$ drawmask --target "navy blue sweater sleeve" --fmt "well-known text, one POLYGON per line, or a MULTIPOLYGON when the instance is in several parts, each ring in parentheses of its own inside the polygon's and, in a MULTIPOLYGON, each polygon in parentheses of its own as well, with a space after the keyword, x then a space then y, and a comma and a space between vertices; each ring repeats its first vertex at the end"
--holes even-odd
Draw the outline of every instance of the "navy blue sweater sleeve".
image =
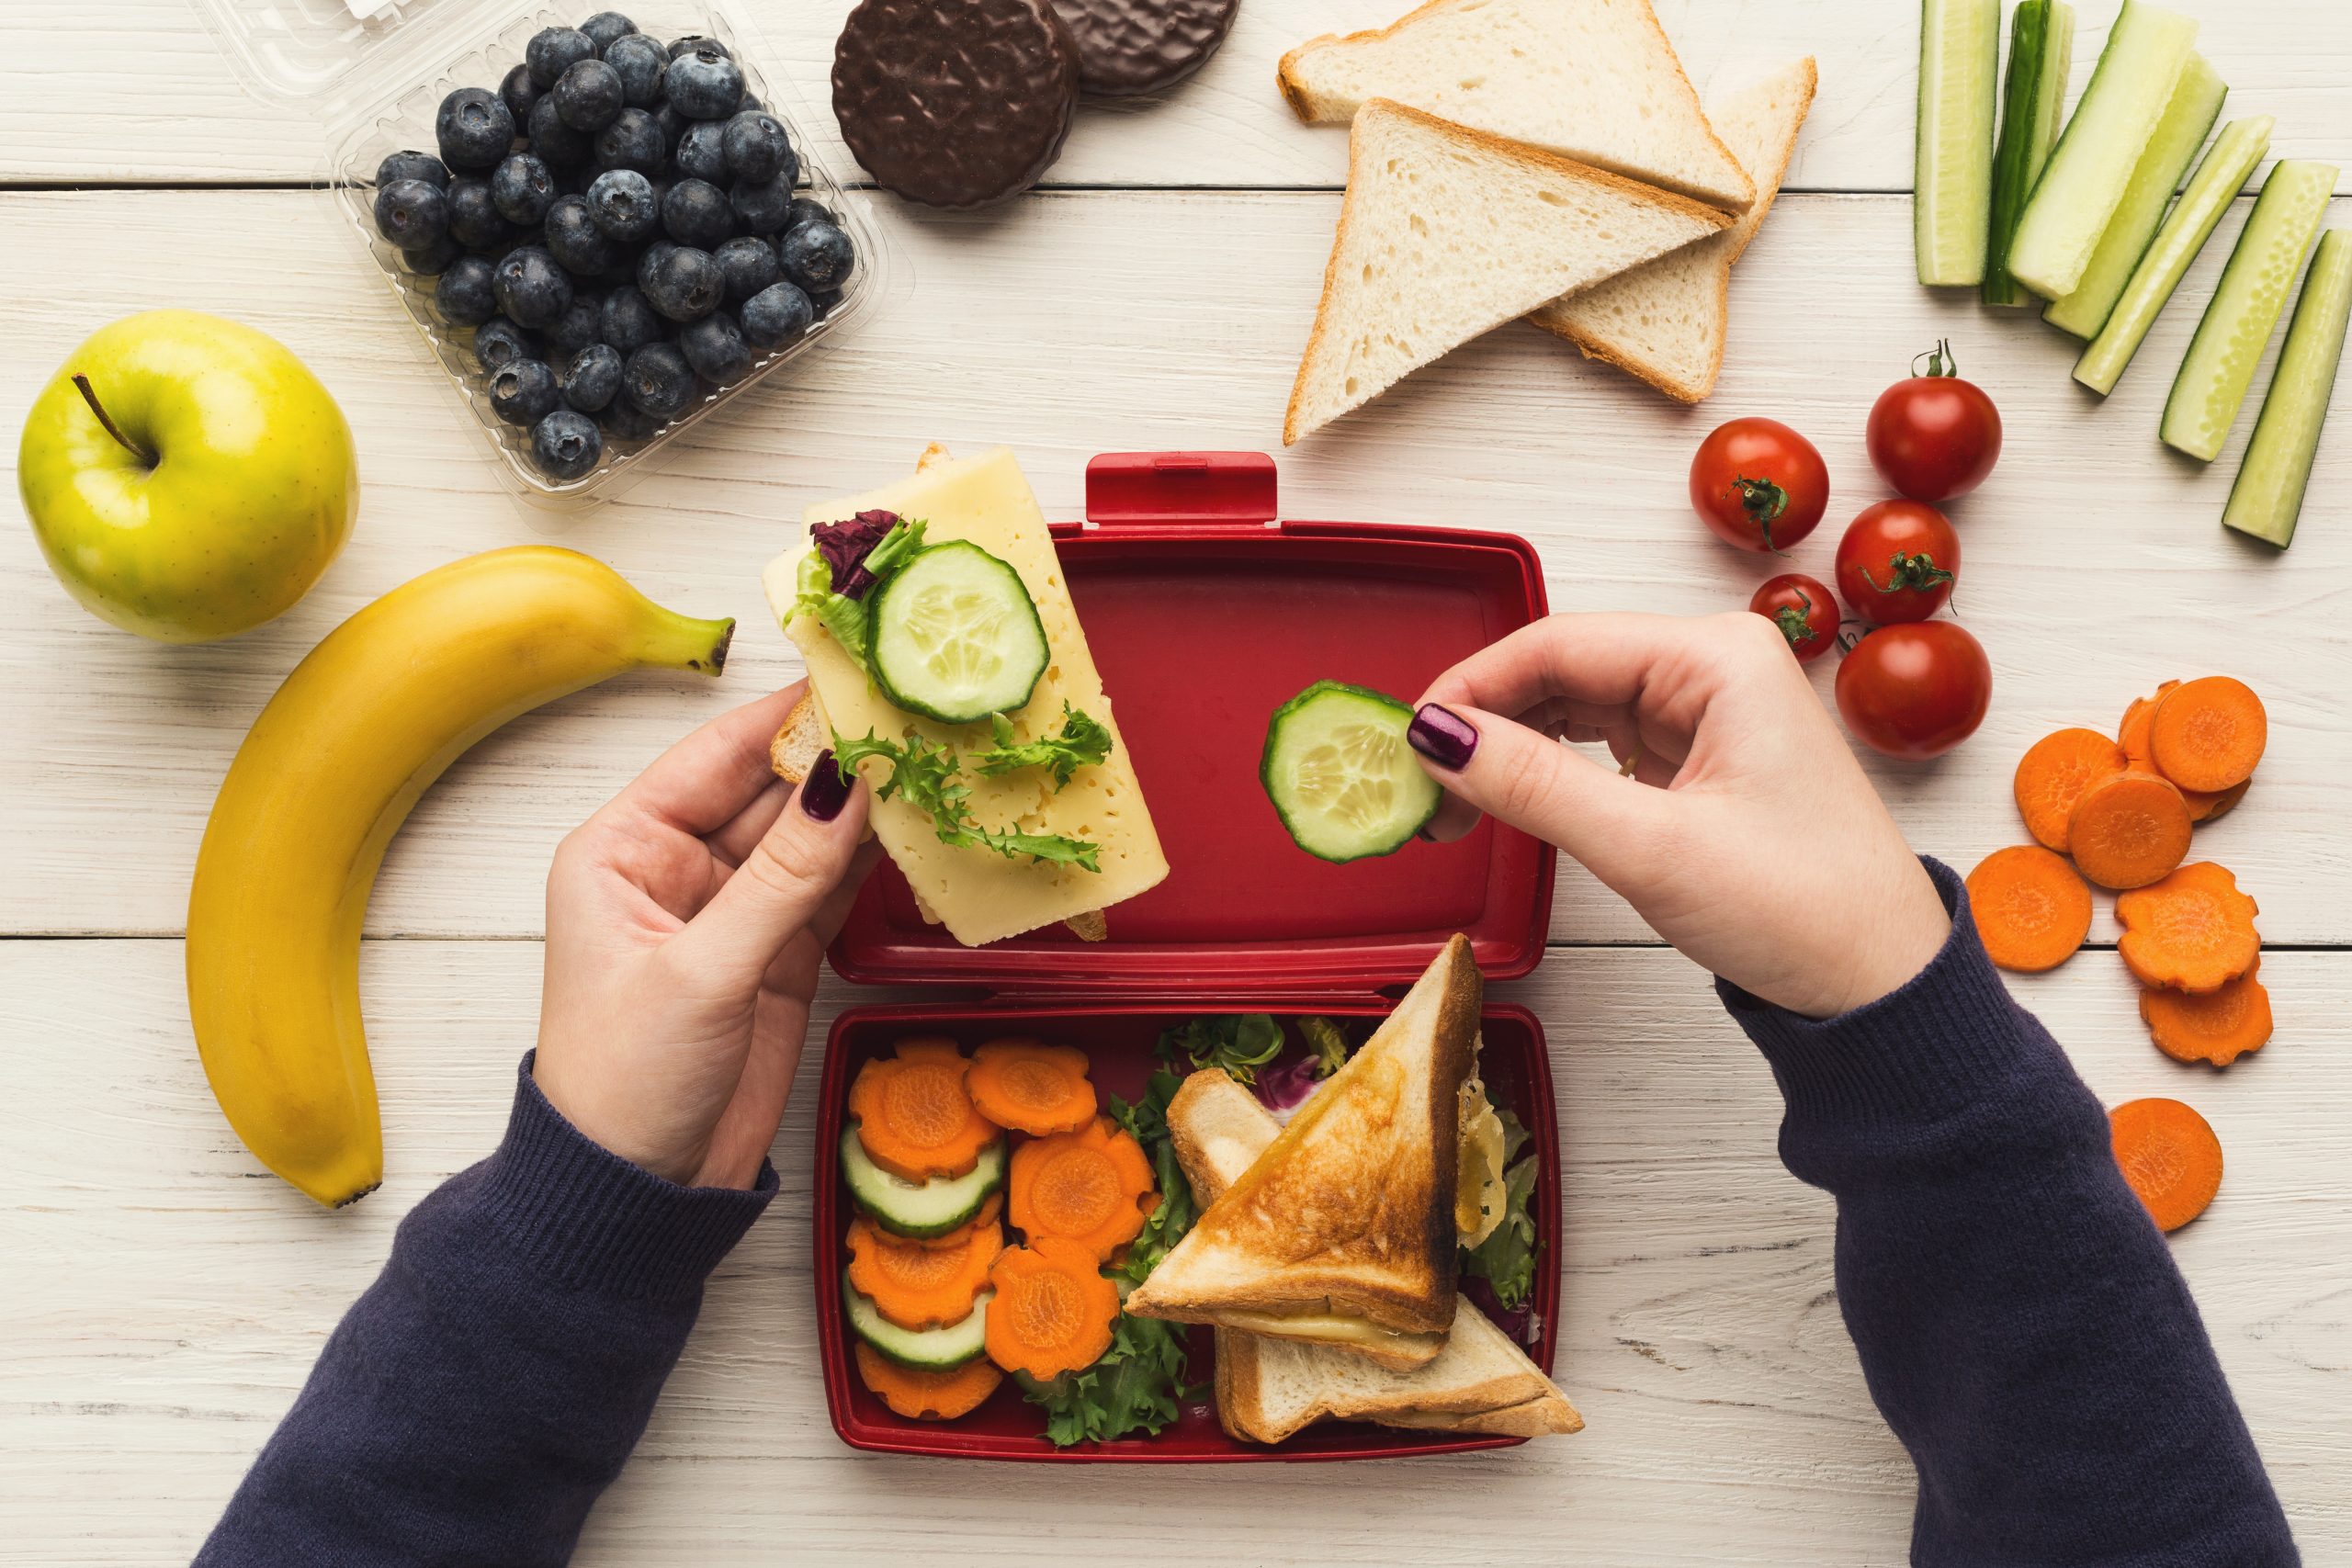
POLYGON ((776 1187, 772 1167, 752 1191, 677 1188, 611 1155, 576 1132, 537 1089, 525 1056, 507 1134, 496 1153, 431 1192, 401 1223, 384 1271, 334 1330, 297 1403, 266 1447, 197 1559, 197 1568, 531 1568, 567 1562, 589 1507, 633 1448, 697 1314, 705 1279, 759 1214, 776 1187))
POLYGON ((1809 1021, 1717 981, 1727 1007, 1769 1059, 1787 1102, 1780 1148, 1790 1170, 1837 1198, 1835 1264, 1840 1305, 1874 1399, 1918 1471, 1912 1561, 1925 1567, 2267 1568, 2298 1562, 2287 1524, 2167 1246, 2119 1174, 2103 1111, 2044 1028, 2012 999, 1982 951, 1957 876, 1927 862, 1953 917, 1952 935, 1928 967, 1897 992, 1834 1020, 1809 1021))

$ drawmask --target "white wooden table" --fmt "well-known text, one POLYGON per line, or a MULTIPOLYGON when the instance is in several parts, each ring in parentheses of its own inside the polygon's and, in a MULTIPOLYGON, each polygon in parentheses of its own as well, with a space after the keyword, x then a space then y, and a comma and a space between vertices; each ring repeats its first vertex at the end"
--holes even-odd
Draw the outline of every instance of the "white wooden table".
MULTIPOLYGON (((1167 101, 1087 110, 1044 190, 981 218, 886 208, 915 278, 898 308, 849 345, 702 425, 663 473, 554 536, 609 560, 663 603, 745 621, 723 682, 627 677, 510 725, 453 769, 393 847, 370 914, 363 977, 390 1157, 386 1187, 354 1211, 328 1215, 256 1168, 211 1106, 188 1034, 179 943, 188 871, 212 793, 247 723, 301 652, 373 595, 458 554, 547 536, 501 492, 454 400, 316 192, 317 127, 246 97, 183 0, 16 0, 0 11, 0 432, 74 342, 116 315, 168 304, 234 314, 281 337, 323 375, 358 434, 366 501, 353 542, 311 596, 277 623, 224 646, 165 649, 105 627, 57 591, 21 525, 0 535, 0 1562, 49 1567, 186 1561, 416 1198, 492 1146, 536 1012, 542 872, 558 837, 694 722, 797 672, 753 581, 805 502, 899 473, 926 442, 1014 445, 1052 514, 1076 514, 1083 459, 1101 449, 1272 446, 1338 208, 1345 137, 1295 125, 1272 91, 1273 59, 1305 35, 1384 21, 1402 0, 1248 0, 1225 51, 1167 101)), ((1823 85, 1780 204, 1735 279, 1733 348, 1714 401, 1688 412, 1521 326, 1468 347, 1282 460, 1290 513, 1494 527, 1540 542, 1555 607, 1700 611, 1741 603, 1770 565, 1718 547, 1687 513, 1683 471, 1699 435, 1738 412, 1787 418, 1823 446, 1838 494, 1799 565, 1823 574, 1838 525, 1878 494, 1860 444, 1869 400, 1939 334, 2002 405, 2008 446, 1994 479, 1956 510, 1969 546, 1962 607, 1997 670, 1994 712, 1975 740, 1933 767, 1872 766, 1917 845, 1962 864, 2018 838, 2007 778, 2021 746, 2061 723, 2104 725, 2162 678, 2229 671, 2256 684, 2274 716, 2271 752, 2248 804, 2198 840, 2261 899, 2278 1039, 2223 1076, 2176 1066, 2148 1045, 2122 966, 2103 950, 2019 987, 2105 1098, 2177 1094, 2206 1111, 2229 1153, 2221 1199, 2174 1243, 2312 1563, 2352 1562, 2352 1021, 2351 431, 2331 432, 2293 553, 2275 559, 2216 526, 2247 425, 2210 471, 2174 459, 2153 436, 2162 395, 2238 220, 2233 219, 2107 406, 2070 384, 2065 340, 1912 282, 1909 179, 1916 9, 1902 0, 1667 0, 1660 10, 1697 80, 1814 52, 1823 85)), ((1696 972, 1574 868, 1564 869, 1548 961, 1510 993, 1545 1017, 1558 1088, 1566 1214, 1560 1378, 1590 1422, 1580 1437, 1453 1461, 1313 1468, 1035 1470, 857 1456, 831 1435, 814 1362, 806 1250, 811 1106, 796 1102, 775 1150, 785 1194, 713 1282, 704 1317, 636 1459, 590 1522, 583 1564, 1034 1561, 1038 1544, 1217 1562, 1893 1564, 1905 1559, 1913 1476, 1868 1401, 1832 1292, 1830 1203, 1778 1166, 1774 1089, 1696 972)), ((2276 113, 2278 154, 2352 161, 2352 17, 2337 0, 2179 0, 2206 16, 2202 47, 2233 87, 2228 114, 2276 113)), ((817 102, 845 0, 747 0, 781 63, 817 102)), ((2109 9, 2088 5, 2075 62, 2080 91, 2109 9)))

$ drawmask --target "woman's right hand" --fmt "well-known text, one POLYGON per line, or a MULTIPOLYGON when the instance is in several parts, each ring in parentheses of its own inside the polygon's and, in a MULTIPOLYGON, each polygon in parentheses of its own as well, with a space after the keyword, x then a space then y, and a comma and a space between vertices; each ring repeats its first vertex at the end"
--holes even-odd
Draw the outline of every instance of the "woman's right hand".
POLYGON ((1426 768, 1450 795, 1429 831, 1440 840, 1461 836, 1485 813, 1555 843, 1618 893, 1664 938, 1705 967, 1761 998, 1813 1017, 1828 1017, 1885 996, 1925 968, 1951 930, 1942 901, 1771 622, 1745 611, 1696 619, 1633 615, 1559 615, 1521 629, 1445 671, 1425 693, 1409 736, 1426 768), (1635 759, 1629 777, 1570 750, 1560 741, 1604 741, 1618 761, 1635 759))

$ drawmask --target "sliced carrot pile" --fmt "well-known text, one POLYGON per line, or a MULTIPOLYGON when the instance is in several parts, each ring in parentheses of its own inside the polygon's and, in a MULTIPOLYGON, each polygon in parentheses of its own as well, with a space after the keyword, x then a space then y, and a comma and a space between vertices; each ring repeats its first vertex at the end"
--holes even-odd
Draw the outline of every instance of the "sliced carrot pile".
POLYGON ((983 1230, 1001 1233, 1001 1191, 989 1193, 974 1218, 953 1230, 935 1236, 922 1237, 901 1236, 885 1230, 881 1232, 888 1240, 905 1247, 939 1250, 954 1250, 969 1245, 975 1234, 983 1230))
POLYGON ((1967 875, 1966 883, 1972 913, 1985 952, 1996 966, 2013 971, 2036 972, 2051 969, 2076 952, 2087 936, 2093 914, 2090 888, 2063 856, 2039 844, 1996 850, 1967 875))
POLYGON ((1036 1135, 1064 1133, 1084 1126, 1096 1113, 1097 1103, 1085 1053, 1068 1046, 1042 1044, 1032 1039, 990 1040, 978 1048, 965 1085, 979 1112, 1000 1126, 1036 1135))
POLYGON ((1026 1141, 1014 1150, 1011 1165, 1009 1213, 1013 1224, 1030 1238, 1058 1236, 1087 1247, 1100 1262, 1139 1235, 1157 1201, 1149 1161, 1133 1136, 1100 1117, 1080 1130, 1026 1141))
POLYGON ((2162 1231, 2175 1231, 2202 1213, 2216 1194, 2222 1175, 2222 1154, 2219 1141, 2207 1121, 2192 1108, 2176 1100, 2154 1098, 2128 1101, 2110 1111, 2111 1145, 2118 1163, 2128 1183, 2162 1231))
POLYGON ((987 1288, 990 1269, 1003 1247, 1001 1228, 976 1228, 962 1250, 909 1246, 884 1235, 862 1216, 850 1224, 846 1241, 852 1256, 847 1275, 853 1287, 871 1298, 883 1317, 902 1328, 920 1330, 957 1323, 968 1316, 980 1292, 987 1288))
POLYGON ((972 1170, 981 1153, 1000 1138, 1000 1130, 978 1113, 964 1087, 968 1064, 951 1040, 933 1036, 900 1040, 893 1058, 876 1058, 861 1067, 849 1094, 849 1111, 857 1120, 860 1143, 875 1164, 905 1180, 921 1183, 935 1176, 957 1177, 972 1170))
POLYGON ((2152 697, 2134 698, 2125 710, 2119 727, 2117 740, 2132 765, 2146 769, 2153 769, 2150 746, 2150 730, 2156 705, 2182 683, 2177 680, 2164 682, 2152 697))
POLYGON ((2201 994, 2213 992, 2252 970, 2259 956, 2260 941, 2253 920, 2259 910, 2255 899, 2238 890, 2233 874, 2216 863, 2203 861, 2182 866, 2154 885, 2121 894, 2115 909, 2125 930, 2119 945, 2126 964, 2143 986, 2201 994))
POLYGON ((2257 695, 2243 682, 2228 677, 2207 677, 2187 682, 2160 698, 2150 724, 2150 754, 2157 769, 2185 789, 2218 794, 2251 777, 2267 747, 2267 713, 2257 695))
POLYGON ((2030 833, 2040 843, 2062 854, 2070 849, 2070 818, 2077 802, 2089 788, 2124 772, 2130 763, 2122 748, 2104 735, 2087 728, 2073 728, 2056 731, 2030 747, 2018 764, 2014 782, 2015 796, 2030 833))
POLYGON ((1061 1237, 1042 1236, 1025 1246, 1007 1249, 998 1258, 990 1278, 996 1292, 986 1314, 984 1337, 988 1357, 1002 1369, 1046 1380, 1090 1366, 1109 1349, 1120 1307, 1116 1285, 1101 1272, 1097 1257, 1085 1246, 1061 1237))
POLYGON ((907 1418, 954 1419, 970 1412, 987 1399, 1001 1382, 1002 1373, 982 1356, 950 1371, 923 1371, 898 1365, 861 1340, 854 1349, 862 1382, 895 1413, 907 1418))
POLYGON ((2273 1034, 2273 1016, 2267 988, 2258 981, 2259 959, 2245 975, 2209 993, 2196 996, 2164 988, 2143 988, 2139 1008, 2157 1047, 2175 1060, 2226 1066, 2243 1054, 2259 1049, 2273 1034))
POLYGON ((2187 807, 2175 785, 2153 773, 2130 772, 2109 778, 2085 793, 2075 806, 2069 827, 2070 848, 2081 874, 2102 886, 2114 889, 2136 888, 2160 880, 2180 864, 2188 850, 2192 826, 2187 807))

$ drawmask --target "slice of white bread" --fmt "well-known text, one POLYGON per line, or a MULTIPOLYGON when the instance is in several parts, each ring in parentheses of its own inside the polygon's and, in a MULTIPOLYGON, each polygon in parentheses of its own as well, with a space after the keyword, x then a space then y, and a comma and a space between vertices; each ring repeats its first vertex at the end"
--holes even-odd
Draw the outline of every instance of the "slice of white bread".
POLYGON ((1751 175, 1757 186, 1756 200, 1731 229, 1555 301, 1531 314, 1531 322, 1576 343, 1586 356, 1614 364, 1681 402, 1695 403, 1710 395, 1719 375, 1726 341, 1730 271, 1770 209, 1815 91, 1818 74, 1809 56, 1720 101, 1711 108, 1714 125, 1751 175))
POLYGON ((1351 129, 1349 184, 1315 321, 1292 392, 1283 432, 1286 446, 1380 394, 1403 377, 1462 344, 1544 304, 1729 227, 1732 220, 1717 209, 1377 98, 1358 113, 1351 129))
POLYGON ((1740 163, 1717 137, 1648 0, 1431 0, 1384 29, 1313 39, 1285 54, 1277 70, 1280 90, 1302 121, 1340 123, 1374 97, 1391 99, 1452 120, 1690 196, 1736 213, 1751 202, 1754 188, 1740 163))
MULTIPOLYGON (((1475 1305, 1461 1300, 1442 1351, 1419 1370, 1392 1371, 1353 1351, 1218 1328, 1216 1332, 1216 1396, 1221 1425, 1243 1441, 1277 1442, 1320 1418, 1369 1419, 1394 1426, 1525 1436, 1578 1430, 1582 1420, 1551 1381, 1475 1305)), ((1273 1117, 1225 1071, 1212 1067, 1188 1077, 1166 1111, 1171 1139, 1197 1201, 1209 1205, 1244 1174, 1280 1132, 1273 1117)))

